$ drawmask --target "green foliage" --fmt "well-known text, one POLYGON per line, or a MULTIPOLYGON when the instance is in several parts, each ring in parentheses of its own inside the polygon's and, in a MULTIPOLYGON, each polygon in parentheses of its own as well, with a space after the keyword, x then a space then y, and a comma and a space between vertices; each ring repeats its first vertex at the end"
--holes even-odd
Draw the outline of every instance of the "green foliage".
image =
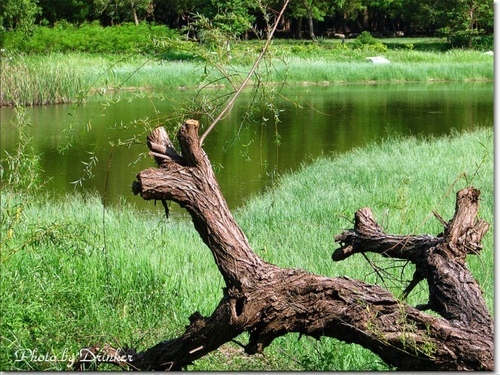
POLYGON ((473 48, 482 51, 493 51, 494 49, 494 36, 492 35, 479 35, 475 37, 473 37, 471 42, 473 48))
MULTIPOLYGON (((197 14, 189 26, 185 28, 186 34, 192 38, 184 43, 192 46, 192 52, 195 58, 195 64, 203 69, 199 82, 199 88, 191 101, 183 108, 184 118, 196 118, 203 124, 209 124, 209 130, 218 122, 218 116, 232 106, 228 105, 235 97, 239 90, 251 83, 250 87, 253 93, 246 107, 245 114, 241 120, 239 128, 252 119, 251 113, 257 110, 253 104, 257 101, 266 102, 270 109, 274 106, 274 101, 279 93, 279 87, 268 91, 263 84, 268 84, 268 74, 273 66, 273 61, 268 57, 269 53, 262 55, 263 42, 259 41, 249 46, 245 43, 240 43, 238 36, 233 29, 227 29, 221 24, 202 15, 197 14), (263 63, 250 69, 259 55, 263 63), (211 93, 211 87, 218 87, 217 93, 211 93)), ((172 40, 166 40, 163 48, 171 48, 172 40)), ((280 85, 284 79, 272 83, 280 85)), ((235 15, 234 11, 231 16, 235 15)))
POLYGON ((34 26, 35 22, 35 17, 40 14, 41 10, 37 0, 2 0, 0 3, 0 34, 6 30, 16 29, 25 36, 30 33, 34 26))
POLYGON ((2 261, 7 258, 19 249, 11 244, 15 237, 20 235, 20 228, 24 218, 23 214, 30 201, 29 197, 36 196, 40 188, 39 172, 41 171, 39 156, 35 154, 31 144, 31 139, 27 134, 27 127, 31 126, 29 118, 27 116, 26 109, 21 107, 17 107, 15 120, 11 124, 17 131, 18 142, 15 152, 9 153, 4 150, 4 154, 0 160, 0 176, 2 196, 1 199, 1 216, 0 231, 2 234, 0 243, 2 250, 2 261))
POLYGON ((312 40, 316 40, 314 29, 314 21, 323 21, 325 17, 329 14, 330 9, 333 7, 329 1, 317 0, 304 0, 296 2, 292 1, 289 6, 292 19, 303 19, 307 20, 308 30, 309 36, 312 40))
POLYGON ((412 12, 415 25, 426 27, 430 25, 436 30, 447 38, 449 43, 454 47, 464 48, 480 48, 493 49, 492 40, 488 40, 480 41, 485 36, 492 36, 493 30, 493 2, 480 0, 445 0, 437 2, 430 0, 421 0, 417 1, 410 1, 409 12, 412 12))
MULTIPOLYGON (((191 15, 195 13, 208 18, 220 29, 237 37, 244 36, 255 27, 258 34, 263 35, 268 31, 271 17, 267 13, 266 9, 278 10, 282 4, 276 1, 228 0, 218 1, 186 0, 182 1, 164 0, 5 0, 0 2, 0 31, 15 29, 30 33, 35 25, 56 25, 64 21, 78 25, 95 22, 107 27, 127 23, 148 22, 180 30, 184 26, 189 24, 191 15)), ((434 35, 437 30, 450 28, 449 41, 452 45, 470 48, 477 48, 473 40, 477 36, 493 36, 493 2, 481 0, 393 0, 301 0, 290 2, 286 11, 286 16, 290 21, 283 31, 300 38, 298 28, 293 27, 293 23, 302 23, 313 40, 325 33, 329 34, 333 30, 345 32, 349 29, 358 32, 364 30, 383 33, 393 31, 394 24, 401 29, 434 35), (458 34, 465 34, 465 40, 458 34)))
POLYGON ((364 31, 350 44, 351 48, 368 51, 383 52, 387 51, 387 46, 372 36, 370 32, 364 31))
MULTIPOLYGON (((188 35, 192 34, 194 35, 193 40, 202 44, 207 48, 209 53, 215 53, 218 59, 223 59, 224 63, 228 61, 229 55, 228 45, 235 40, 235 36, 227 29, 218 27, 218 25, 207 17, 200 14, 196 14, 189 26, 183 29, 188 35)), ((193 48, 193 50, 202 60, 206 60, 208 58, 206 52, 199 48, 193 48)))
POLYGON ((81 24, 89 17, 94 7, 94 1, 90 0, 38 0, 40 6, 42 10, 41 17, 44 23, 48 23, 52 24, 63 20, 72 23, 81 24))
POLYGON ((390 370, 387 365, 382 362, 377 356, 362 347, 355 345, 347 345, 335 339, 325 338, 324 338, 313 343, 308 351, 300 357, 300 363, 304 371, 311 371, 318 372, 327 371, 331 372, 346 371, 385 371, 390 370))
POLYGON ((273 47, 278 52, 285 56, 308 59, 318 58, 319 59, 336 56, 341 59, 350 53, 346 44, 334 43, 330 43, 319 38, 316 42, 306 41, 300 41, 276 43, 273 47))
POLYGON ((142 23, 137 26, 133 24, 123 24, 118 26, 105 28, 96 23, 87 23, 80 26, 75 26, 63 21, 52 27, 39 26, 35 28, 31 37, 27 39, 24 34, 16 30, 5 33, 4 38, 4 46, 5 50, 27 53, 81 52, 103 54, 155 53, 153 40, 161 38, 172 38, 178 36, 177 32, 164 26, 155 26, 142 23))
POLYGON ((60 54, 43 57, 37 56, 33 58, 5 51, 0 62, 0 80, 2 88, 0 99, 0 105, 34 105, 62 103, 76 100, 84 95, 89 87, 91 82, 96 80, 96 75, 92 67, 85 66, 82 58, 63 59, 60 54))
POLYGON ((11 125, 16 129, 18 138, 17 147, 14 153, 5 152, 0 160, 1 200, 1 217, 0 230, 2 234, 0 243, 2 250, 0 263, 6 262, 17 253, 50 246, 69 252, 76 252, 85 251, 89 246, 89 227, 85 225, 79 226, 71 222, 65 223, 58 222, 57 218, 45 223, 27 221, 27 212, 35 205, 40 204, 40 190, 43 184, 40 179, 41 166, 39 156, 35 154, 31 144, 32 140, 27 134, 27 127, 31 127, 31 122, 27 115, 26 109, 22 107, 15 107, 16 116, 11 125))
POLYGON ((358 42, 364 45, 372 45, 377 44, 377 40, 372 36, 370 32, 366 31, 363 31, 356 39, 358 42))
MULTIPOLYGON (((371 144, 361 149, 330 158, 321 158, 294 174, 282 177, 277 188, 248 203, 239 221, 257 253, 267 261, 283 267, 300 268, 316 273, 334 276, 343 275, 371 282, 380 282, 370 265, 355 257, 333 264, 327 262, 334 248, 330 245, 332 233, 340 233, 350 226, 355 211, 361 207, 371 207, 377 220, 382 223, 385 231, 392 234, 421 234, 428 233, 436 235, 442 231, 442 226, 432 215, 433 209, 446 219, 453 216, 455 204, 455 192, 462 188, 473 185, 482 191, 479 217, 493 224, 493 130, 484 129, 470 133, 428 140, 418 137, 406 139, 391 137, 380 144, 371 144), (441 163, 446 159, 446 169, 441 163), (285 249, 296 249, 293 253, 285 249)), ((487 305, 493 312, 493 230, 483 239, 484 251, 479 257, 469 256, 472 271, 483 289, 487 305)), ((383 272, 390 272, 394 280, 411 279, 413 271, 409 265, 399 264, 368 254, 383 272)), ((425 286, 421 284, 410 296, 409 303, 413 305, 427 301, 425 286)), ((400 282, 390 289, 398 295, 405 287, 405 281, 400 282)))
POLYGON ((212 0, 212 5, 217 11, 211 18, 215 27, 223 32, 223 33, 231 35, 234 37, 239 37, 252 28, 252 25, 255 21, 255 16, 249 14, 250 7, 255 6, 255 2, 250 2, 247 0, 232 0, 216 1, 212 0))
POLYGON ((95 7, 94 13, 98 14, 102 18, 108 18, 111 25, 115 24, 119 24, 123 22, 133 22, 142 21, 147 18, 151 18, 153 10, 155 5, 153 0, 113 0, 112 2, 108 0, 93 0, 95 7))
POLYGON ((251 28, 251 17, 246 17, 242 15, 233 12, 226 14, 217 14, 213 20, 214 24, 224 32, 230 34, 237 36, 240 36, 251 28))
POLYGON ((118 342, 119 347, 150 345, 178 333, 190 311, 197 309, 203 314, 209 314, 215 307, 222 280, 208 252, 202 252, 202 244, 195 231, 183 224, 160 225, 157 219, 145 218, 137 220, 141 215, 125 206, 116 210, 104 208, 99 197, 74 195, 61 197, 62 204, 44 199, 26 208, 23 229, 15 239, 16 243, 25 243, 27 238, 33 237, 35 228, 45 228, 50 236, 25 247, 0 263, 0 271, 2 275, 0 337, 0 368, 15 370, 65 370, 82 346, 97 342, 118 342), (33 350, 42 356, 46 354, 56 356, 61 362, 47 360, 35 361, 30 358, 16 362, 23 350, 33 350), (194 290, 187 289, 193 280, 199 287, 194 290), (138 246, 143 240, 150 245, 138 246), (193 302, 185 301, 188 294, 193 302), (157 251, 167 247, 170 251, 157 251), (212 282, 205 283, 207 276, 212 282), (189 243, 189 248, 181 248, 189 243))
POLYGON ((119 24, 125 22, 143 21, 147 19, 151 19, 152 13, 155 5, 153 0, 115 0, 111 1, 107 0, 38 0, 40 7, 42 11, 40 15, 41 23, 53 25, 63 20, 72 23, 79 24, 99 20, 105 25, 119 24))
POLYGON ((482 35, 476 30, 464 29, 466 30, 459 30, 453 29, 449 27, 445 27, 438 30, 439 34, 447 38, 450 45, 455 48, 470 48, 483 51, 490 50, 494 50, 494 40, 492 35, 482 35))
POLYGON ((9 153, 4 150, 4 154, 2 159, 0 159, 0 177, 2 184, 2 190, 21 194, 33 194, 37 192, 40 183, 39 178, 40 167, 39 162, 39 156, 34 154, 34 151, 31 145, 31 139, 27 134, 27 128, 31 126, 31 122, 27 115, 26 109, 22 107, 16 107, 15 110, 16 115, 11 124, 16 130, 18 139, 17 147, 14 153, 9 153))
POLYGON ((388 47, 388 50, 392 50, 409 49, 416 51, 439 52, 444 52, 450 49, 450 46, 447 41, 444 37, 407 37, 403 38, 380 38, 379 40, 388 47))
MULTIPOLYGON (((106 55, 102 56, 78 53, 53 53, 45 55, 29 55, 13 54, 6 51, 0 60, 0 79, 2 90, 0 94, 0 105, 36 105, 74 102, 93 96, 116 91, 123 87, 138 88, 178 89, 182 87, 192 88, 197 86, 199 78, 194 65, 190 63, 175 62, 168 64, 155 60, 151 57, 114 55, 106 55)), ((176 51, 168 50, 162 57, 176 59, 184 57, 176 51)), ((190 57, 187 51, 185 56, 190 57)))

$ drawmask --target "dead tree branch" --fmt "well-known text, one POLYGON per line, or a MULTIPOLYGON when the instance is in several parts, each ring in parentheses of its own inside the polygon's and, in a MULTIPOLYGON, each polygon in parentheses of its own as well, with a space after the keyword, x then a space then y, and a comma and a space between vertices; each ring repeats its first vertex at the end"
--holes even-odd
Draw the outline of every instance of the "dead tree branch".
MULTIPOLYGON (((119 364, 142 370, 180 370, 244 332, 249 332, 249 342, 243 345, 246 353, 252 354, 263 351, 275 338, 294 332, 318 338, 326 336, 361 345, 377 354, 388 364, 400 370, 493 370, 493 325, 479 287, 466 267, 466 254, 481 251, 481 240, 488 228, 487 224, 476 219, 479 191, 471 187, 458 193, 455 215, 440 236, 394 236, 383 233, 368 208, 356 212, 355 228, 335 237, 341 246, 332 256, 336 262, 357 253, 371 251, 389 257, 408 259, 415 264, 420 278, 430 284, 429 306, 442 317, 432 316, 395 298, 383 288, 345 277, 329 278, 294 269, 282 269, 266 262, 253 252, 245 235, 235 221, 220 191, 210 163, 199 142, 197 121, 187 120, 178 133, 181 154, 175 150, 163 128, 155 129, 148 138, 148 145, 160 167, 143 170, 138 175, 132 189, 144 199, 171 200, 178 203, 188 211, 199 234, 212 253, 216 264, 226 283, 221 301, 211 316, 205 317, 197 312, 193 312, 183 335, 160 343, 142 351, 129 350, 119 364)), ((83 361, 76 361, 75 368, 81 369, 83 361)))

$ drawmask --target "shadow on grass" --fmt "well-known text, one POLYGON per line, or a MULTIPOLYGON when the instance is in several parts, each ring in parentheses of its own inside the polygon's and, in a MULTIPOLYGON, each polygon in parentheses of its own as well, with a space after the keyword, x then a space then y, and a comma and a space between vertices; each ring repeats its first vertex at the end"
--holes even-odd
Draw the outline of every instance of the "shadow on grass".
POLYGON ((450 44, 446 40, 445 38, 413 38, 393 38, 381 39, 380 41, 387 46, 389 50, 395 50, 403 48, 408 48, 408 46, 412 46, 411 48, 418 51, 441 52, 445 51, 451 48, 450 44))

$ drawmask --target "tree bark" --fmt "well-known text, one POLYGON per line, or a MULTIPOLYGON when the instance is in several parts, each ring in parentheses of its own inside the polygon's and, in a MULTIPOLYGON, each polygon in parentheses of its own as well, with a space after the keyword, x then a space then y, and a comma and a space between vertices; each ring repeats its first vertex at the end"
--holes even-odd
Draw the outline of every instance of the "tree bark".
POLYGON ((182 154, 177 153, 163 128, 156 128, 148 137, 148 146, 159 167, 144 170, 138 174, 132 190, 144 199, 174 200, 188 211, 199 234, 212 253, 226 284, 221 302, 209 318, 195 312, 189 318, 190 323, 182 336, 161 342, 143 351, 115 349, 107 345, 85 348, 84 353, 75 363, 75 368, 82 369, 88 359, 103 353, 114 359, 106 361, 141 370, 180 370, 244 332, 249 332, 249 341, 244 346, 245 353, 252 354, 263 351, 277 337, 294 332, 318 338, 325 336, 361 345, 379 355, 382 360, 399 370, 488 370, 493 371, 493 322, 485 304, 480 288, 466 267, 466 255, 480 252, 482 238, 488 229, 488 223, 476 219, 479 191, 470 187, 457 193, 456 214, 444 227, 443 233, 437 236, 395 236, 386 234, 379 228, 369 208, 359 209, 355 215, 355 227, 334 238, 341 245, 332 255, 333 261, 340 261, 356 253, 375 252, 387 257, 407 259, 416 265, 415 279, 405 291, 406 295, 420 280, 426 280, 429 286, 429 301, 425 305, 413 307, 394 297, 382 287, 346 277, 330 278, 295 269, 283 269, 266 262, 253 252, 246 237, 235 221, 220 191, 210 163, 199 143, 197 121, 188 119, 177 133, 182 154), (437 317, 424 313, 422 309, 432 309, 442 317, 437 317))

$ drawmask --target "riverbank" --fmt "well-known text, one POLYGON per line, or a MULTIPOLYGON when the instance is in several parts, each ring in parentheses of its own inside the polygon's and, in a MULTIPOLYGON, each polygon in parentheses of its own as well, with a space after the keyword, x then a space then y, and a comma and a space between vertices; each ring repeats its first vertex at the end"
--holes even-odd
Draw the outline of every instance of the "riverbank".
MULTIPOLYGON (((195 92, 203 87, 219 87, 241 82, 258 52, 257 44, 241 42, 241 46, 232 48, 230 58, 226 56, 218 62, 220 69, 212 69, 206 62, 199 60, 167 60, 138 55, 97 55, 86 53, 52 53, 44 55, 27 55, 11 54, 7 51, 2 52, 0 79, 1 80, 0 105, 41 105, 73 102, 91 97, 121 90, 187 90, 195 92), (231 76, 231 82, 223 78, 222 71, 231 76)), ((385 48, 381 50, 365 48, 355 49, 336 44, 326 44, 322 47, 315 44, 277 43, 270 50, 270 60, 260 68, 258 79, 255 75, 251 84, 319 84, 323 85, 355 83, 394 82, 465 81, 493 81, 493 56, 477 51, 465 50, 431 51, 415 50, 410 38, 401 47, 385 48), (375 64, 366 58, 381 54, 389 60, 389 64, 375 64)))
MULTIPOLYGON (((126 205, 104 210, 99 197, 70 195, 54 200, 20 196, 2 189, 2 213, 9 213, 2 225, 2 232, 10 232, 10 238, 2 237, 0 328, 2 343, 0 347, 0 368, 7 370, 65 370, 69 356, 74 357, 82 346, 106 342, 143 349, 163 340, 180 335, 194 310, 206 316, 211 314, 221 296, 223 281, 210 254, 189 222, 151 218, 126 205), (38 354, 16 362, 23 353, 29 353, 38 354)), ((483 130, 428 140, 417 138, 391 138, 342 155, 319 159, 296 173, 281 178, 276 189, 253 199, 234 213, 256 253, 265 260, 283 267, 300 268, 330 277, 347 276, 371 282, 380 282, 366 261, 358 256, 334 265, 330 257, 335 247, 333 236, 350 227, 355 210, 364 206, 370 206, 386 232, 402 234, 438 234, 443 228, 431 213, 433 209, 447 220, 453 215, 455 191, 472 184, 482 191, 479 216, 491 224, 481 255, 468 257, 469 266, 483 289, 488 307, 493 311, 494 266, 493 261, 493 130, 483 130)), ((357 346, 350 346, 331 339, 317 340, 289 335, 273 342, 262 357, 244 355, 238 346, 231 344, 196 362, 189 370, 220 371, 238 370, 335 371, 388 370, 377 357, 357 346)), ((372 260, 392 275, 393 288, 405 289, 399 281, 403 266, 369 255, 372 260)), ((426 286, 420 284, 408 298, 411 305, 426 302, 426 286)), ((412 270, 406 266, 404 279, 411 278, 412 270)))

